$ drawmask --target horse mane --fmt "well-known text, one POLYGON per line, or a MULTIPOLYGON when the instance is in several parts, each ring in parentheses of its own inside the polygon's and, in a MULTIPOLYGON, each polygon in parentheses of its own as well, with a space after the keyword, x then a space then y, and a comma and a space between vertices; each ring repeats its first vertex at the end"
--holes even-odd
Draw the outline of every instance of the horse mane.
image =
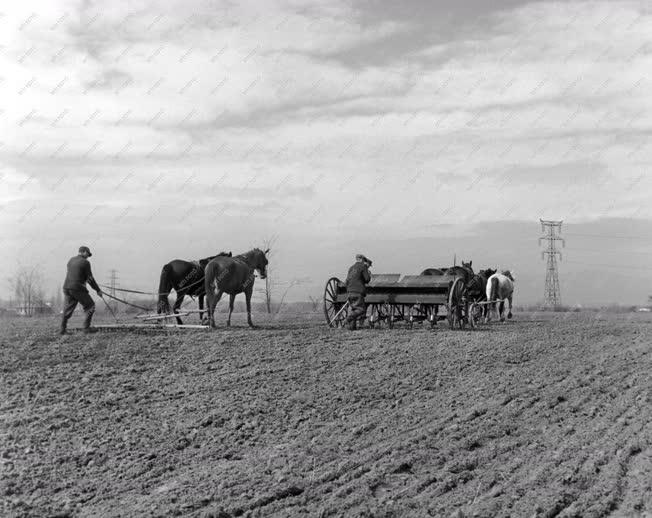
POLYGON ((193 263, 198 264, 205 267, 208 263, 217 257, 232 257, 232 251, 226 252, 223 251, 213 256, 211 256, 201 259, 197 261, 190 261, 193 263))
POLYGON ((255 252, 258 252, 266 256, 269 251, 269 248, 267 252, 264 251, 258 247, 254 247, 248 251, 237 255, 233 257, 241 257, 249 255, 255 252))
POLYGON ((247 257, 255 251, 259 249, 256 248, 254 248, 250 250, 234 256, 234 258, 237 258, 242 259, 247 257))

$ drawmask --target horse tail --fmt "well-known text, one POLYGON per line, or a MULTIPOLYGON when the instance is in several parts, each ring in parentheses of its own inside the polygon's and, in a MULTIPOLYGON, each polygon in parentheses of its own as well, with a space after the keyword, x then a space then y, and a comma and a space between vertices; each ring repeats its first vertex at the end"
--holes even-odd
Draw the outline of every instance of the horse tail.
POLYGON ((212 284, 215 279, 216 275, 216 271, 217 265, 211 261, 205 267, 203 271, 203 283, 204 293, 207 295, 212 292, 212 284))
POLYGON ((492 277, 491 281, 490 290, 490 296, 489 300, 494 301, 498 299, 499 293, 498 294, 499 288, 499 279, 496 277, 492 277))
POLYGON ((158 300, 157 313, 169 313, 170 311, 168 296, 173 287, 170 277, 170 273, 171 267, 169 263, 164 265, 161 271, 158 293, 158 300))

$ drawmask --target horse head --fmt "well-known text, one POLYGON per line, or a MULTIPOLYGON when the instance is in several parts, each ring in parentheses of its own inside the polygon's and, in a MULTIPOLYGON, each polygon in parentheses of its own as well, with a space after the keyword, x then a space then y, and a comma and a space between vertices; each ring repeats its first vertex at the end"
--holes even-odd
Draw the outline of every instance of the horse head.
POLYGON ((472 264, 472 260, 467 263, 467 262, 462 261, 462 267, 468 270, 472 273, 473 273, 472 264))
POLYGON ((506 270, 502 271, 503 276, 504 275, 508 278, 513 282, 515 282, 515 279, 512 272, 509 270, 506 270))
POLYGON ((267 255, 270 250, 269 248, 264 251, 260 250, 259 248, 255 248, 252 252, 250 266, 255 269, 259 270, 260 278, 264 280, 267 276, 267 268, 268 262, 267 255))

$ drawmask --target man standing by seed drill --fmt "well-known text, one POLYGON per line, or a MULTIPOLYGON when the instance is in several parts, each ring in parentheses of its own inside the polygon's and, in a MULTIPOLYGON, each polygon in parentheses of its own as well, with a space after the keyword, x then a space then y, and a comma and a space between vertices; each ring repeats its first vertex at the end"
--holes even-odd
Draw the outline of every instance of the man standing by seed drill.
POLYGON ((370 282, 371 278, 369 268, 373 262, 360 253, 356 256, 356 261, 350 268, 348 272, 346 281, 347 293, 349 304, 349 312, 346 320, 350 330, 355 330, 357 326, 357 320, 366 314, 365 296, 366 292, 366 285, 370 282))
POLYGON ((61 335, 66 334, 67 322, 72 315, 78 303, 80 303, 85 313, 85 319, 83 325, 83 331, 87 333, 96 331, 90 327, 91 322, 95 308, 95 304, 90 296, 86 287, 87 282, 96 291, 98 296, 102 299, 103 294, 93 277, 91 271, 91 266, 88 259, 92 254, 90 250, 87 246, 81 246, 77 256, 71 258, 67 264, 67 274, 63 285, 64 299, 64 307, 60 331, 61 335))

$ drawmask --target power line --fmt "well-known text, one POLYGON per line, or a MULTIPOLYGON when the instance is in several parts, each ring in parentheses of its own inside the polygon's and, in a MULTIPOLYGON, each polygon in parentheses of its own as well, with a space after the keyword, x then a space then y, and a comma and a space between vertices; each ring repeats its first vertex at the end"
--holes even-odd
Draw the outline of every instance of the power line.
POLYGON ((652 255, 652 252, 631 251, 629 250, 605 250, 607 249, 599 250, 592 249, 576 248, 566 248, 567 251, 580 251, 589 252, 602 253, 606 252, 611 253, 634 254, 648 255, 652 255))
POLYGON ((611 235, 595 234, 573 233, 568 233, 568 231, 565 235, 569 236, 590 237, 601 238, 624 239, 647 239, 652 240, 652 236, 621 236, 611 235))
MULTIPOLYGON (((111 268, 110 273, 110 278, 109 282, 110 290, 110 294, 112 297, 116 297, 117 277, 117 270, 111 268)), ((114 311, 117 310, 117 303, 113 302, 115 303, 113 303, 115 307, 114 311)))
POLYGON ((628 269, 647 270, 652 272, 652 267, 647 267, 635 266, 627 264, 613 265, 615 264, 606 264, 586 263, 582 261, 565 260, 565 263, 581 264, 588 267, 595 267, 616 268, 624 271, 628 269))

